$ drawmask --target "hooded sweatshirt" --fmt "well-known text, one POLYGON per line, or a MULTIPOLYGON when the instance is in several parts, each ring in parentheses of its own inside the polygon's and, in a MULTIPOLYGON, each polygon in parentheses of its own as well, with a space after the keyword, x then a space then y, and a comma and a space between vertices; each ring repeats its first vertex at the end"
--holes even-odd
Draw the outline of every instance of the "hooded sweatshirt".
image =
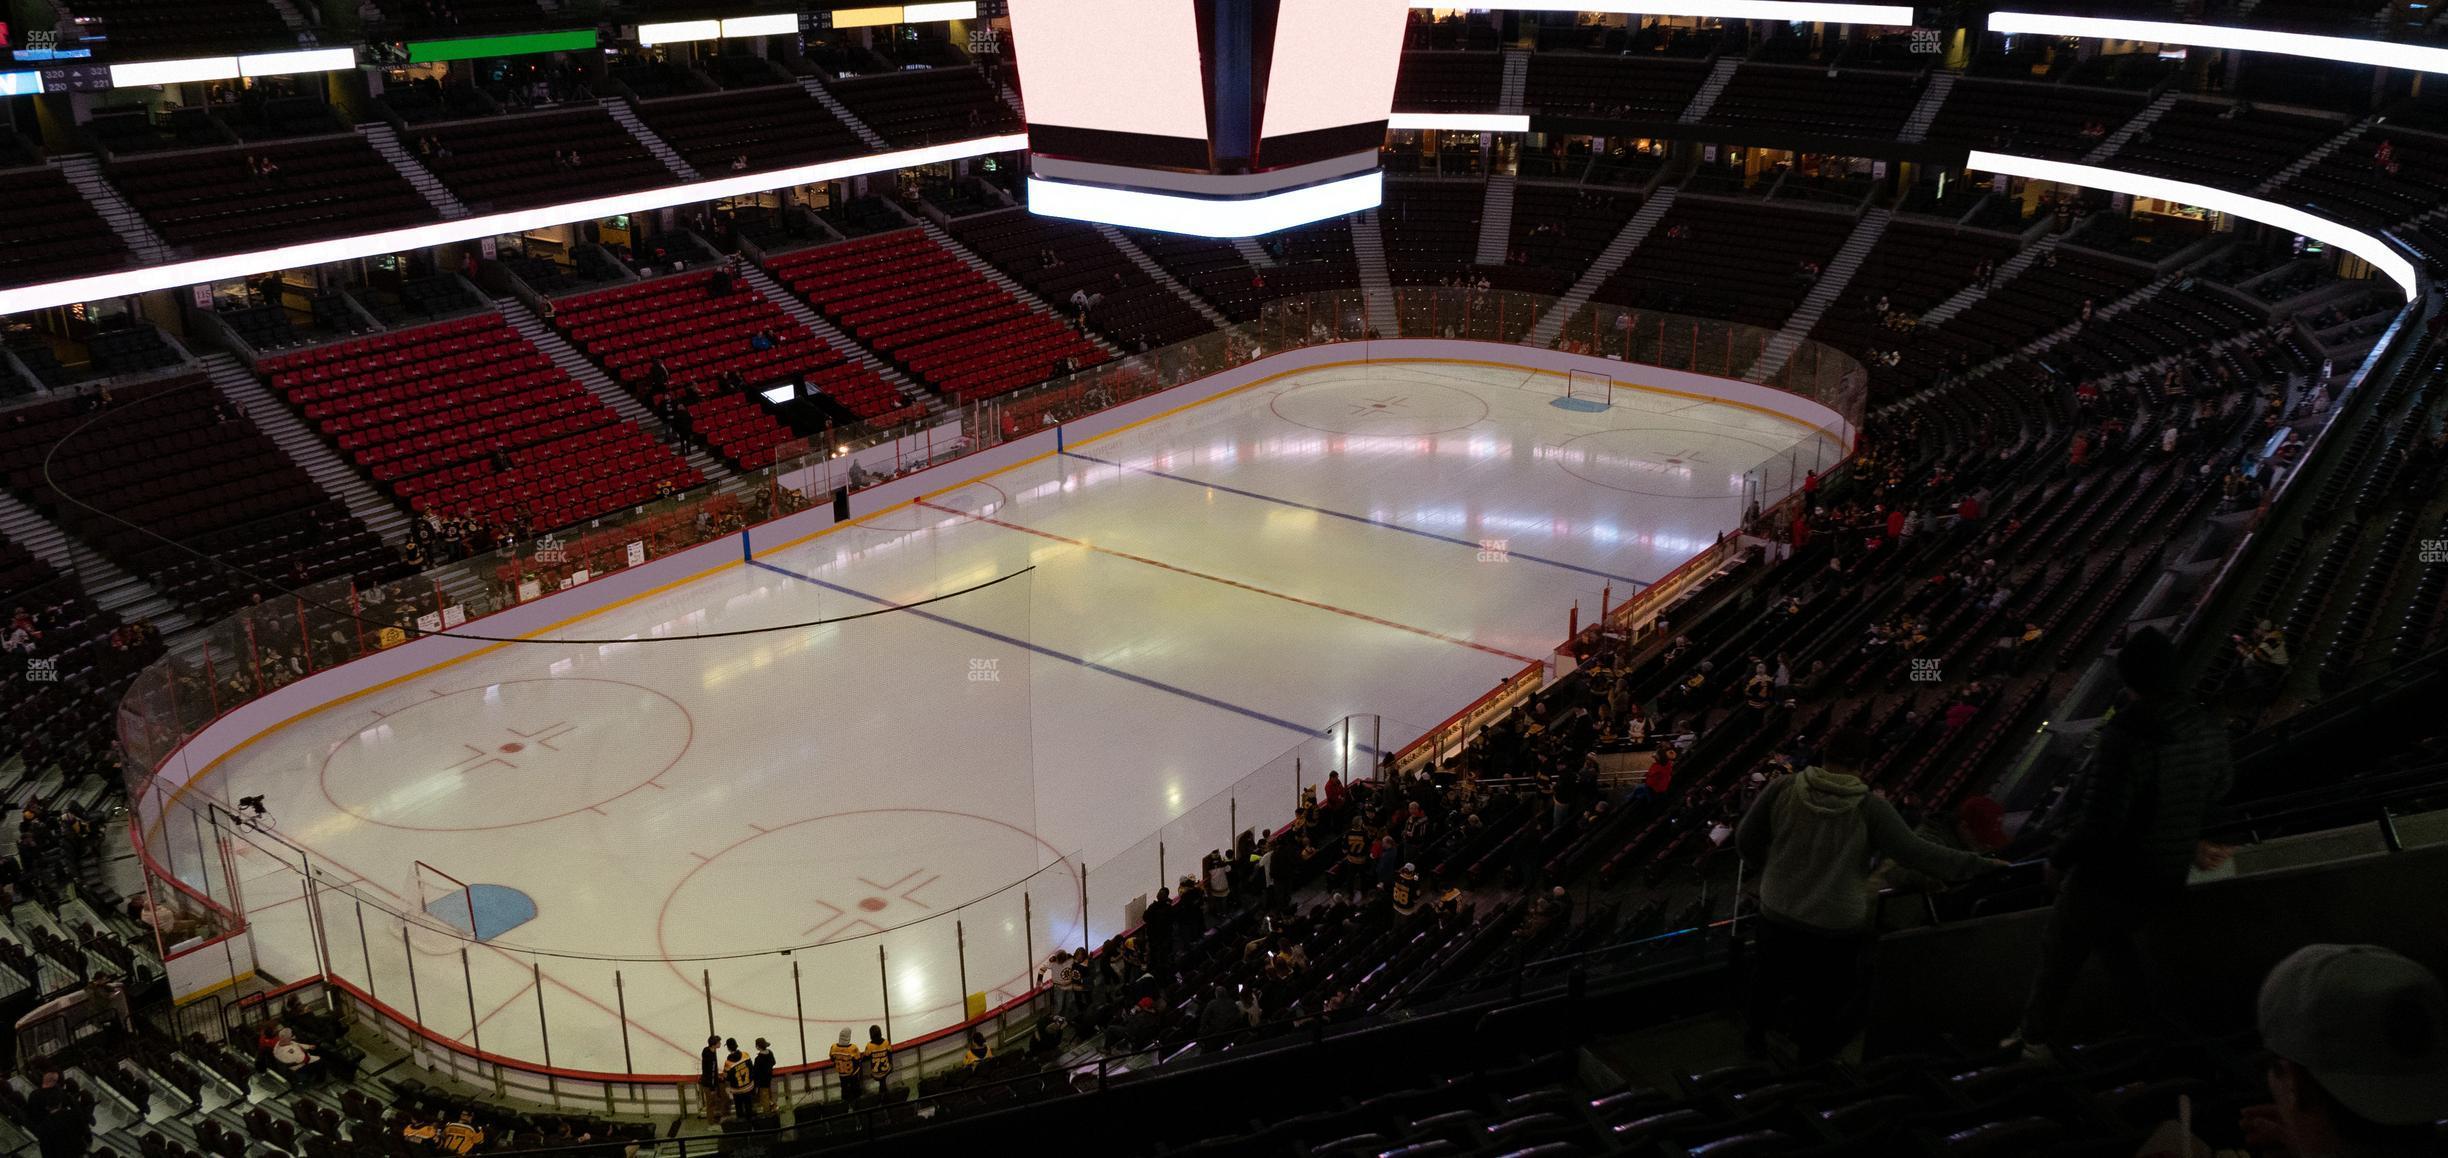
POLYGON ((1964 879, 1981 869, 1981 855, 1928 842, 1914 835, 1889 803, 1872 795, 1859 777, 1815 766, 1771 782, 1740 821, 1736 835, 1741 854, 1759 873, 1763 914, 1770 919, 1821 933, 1846 934, 1866 932, 1871 921, 1869 875, 1876 857, 1885 856, 1919 872, 1946 880, 1964 879))

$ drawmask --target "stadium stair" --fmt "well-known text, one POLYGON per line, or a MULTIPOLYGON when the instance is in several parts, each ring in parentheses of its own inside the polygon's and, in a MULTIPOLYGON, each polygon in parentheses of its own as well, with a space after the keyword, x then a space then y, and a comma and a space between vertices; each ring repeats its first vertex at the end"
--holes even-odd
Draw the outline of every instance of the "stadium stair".
POLYGON ((801 88, 817 101, 843 125, 851 130, 869 147, 881 152, 891 148, 884 138, 854 114, 814 78, 801 78, 799 82, 801 88))
POLYGON ((932 414, 949 411, 949 404, 938 394, 912 379, 859 343, 777 280, 760 265, 743 261, 737 268, 743 281, 823 341, 855 362, 868 368, 902 391, 905 397, 924 401, 932 414))
POLYGON ((1026 112, 1021 98, 1017 90, 1011 86, 1009 82, 997 77, 992 83, 997 94, 1014 113, 1020 115, 1025 123, 1026 112))
POLYGON ((1886 231, 1893 218, 1893 211, 1881 208, 1866 213, 1826 267, 1792 316, 1765 344, 1759 357, 1744 375, 1746 382, 1763 383, 1778 374, 1828 309, 1851 283, 1865 259, 1886 231))
POLYGON ((285 26, 299 37, 300 47, 310 47, 319 43, 315 24, 309 22, 300 10, 289 0, 266 0, 267 4, 276 12, 285 26))
POLYGON ((390 124, 378 120, 358 124, 355 130, 447 220, 471 216, 471 210, 428 169, 409 155, 390 124))
MULTIPOLYGON (((1067 316, 952 236, 950 232, 930 219, 918 218, 916 223, 932 242, 952 254, 1010 295, 1035 311, 1061 321, 1066 327, 1070 324, 1067 316)), ((1092 331, 1083 331, 1083 336, 1113 357, 1123 356, 1120 349, 1092 331)))
POLYGON ((1529 50, 1516 48, 1506 50, 1497 111, 1504 114, 1519 114, 1525 112, 1525 97, 1530 55, 1529 50))
POLYGON ((626 100, 617 97, 600 99, 598 103, 607 110, 614 119, 654 156, 675 174, 686 180, 697 180, 700 175, 684 158, 640 119, 626 100))
POLYGON ((354 517, 388 544, 399 545, 407 533, 410 516, 375 489, 361 472, 337 456, 326 441, 302 422, 296 411, 275 398, 263 381, 234 355, 216 352, 201 361, 216 391, 233 404, 324 492, 340 499, 354 517))
POLYGON ((1196 310, 1207 321, 1219 329, 1231 327, 1231 321, 1175 278, 1118 229, 1110 225, 1100 224, 1095 227, 1098 234, 1158 283, 1167 287, 1196 310))
MULTIPOLYGON (((2180 267, 2166 272, 2124 296, 2094 308, 2092 324, 2097 324, 2126 311, 2177 283, 2189 274, 2180 267)), ((2063 343, 2081 331, 2079 326, 2068 324, 2052 330, 2031 342, 2021 352, 2027 355, 2036 355, 2063 343)), ((2190 348, 2154 362, 2126 368, 2126 373, 2132 374, 2160 368, 2162 363, 2194 353, 2190 348)))
POLYGON ((1493 175, 1487 181, 1474 260, 1484 266, 1499 266, 1506 263, 1515 215, 1517 179, 1513 174, 1493 175))
POLYGON ((158 264, 173 260, 169 245, 103 177, 99 160, 91 154, 76 154, 55 159, 64 177, 79 190, 102 218, 115 231, 132 254, 143 264, 158 264))
POLYGON ((2357 139, 2378 123, 2378 117, 2367 117, 2345 129, 2253 187, 2252 193, 2259 195, 2282 187, 2319 164, 2347 144, 2357 139))
POLYGON ((1262 269, 1276 268, 1277 263, 1273 256, 1254 238, 1243 237, 1234 239, 1232 243, 1236 252, 1251 266, 1262 269))
POLYGON ((2051 225, 2044 219, 2026 234, 2027 243, 2024 248, 1997 268, 1986 287, 1977 282, 1968 283, 1922 316, 1921 323, 1926 326, 1933 326, 1951 319, 1994 290, 2008 284, 2061 242, 2063 234, 2049 234, 2034 241, 2030 240, 2031 233, 2046 231, 2051 225))
POLYGON ((1673 187, 1662 187, 1632 216, 1609 244, 1594 259, 1552 309, 1535 324, 1523 341, 1534 348, 1551 346, 1562 332, 1562 328, 1602 285, 1618 271, 1674 204, 1679 190, 1673 187))
POLYGON ((638 399, 610 377, 522 301, 512 298, 500 302, 506 321, 518 333, 620 416, 651 433, 657 440, 680 449, 686 462, 710 481, 723 482, 737 474, 728 464, 702 447, 682 438, 638 399))
POLYGON ((0 537, 16 543, 61 574, 76 577, 96 606, 123 619, 149 618, 167 635, 175 634, 192 623, 158 588, 106 559, 101 554, 75 540, 61 527, 5 490, 0 490, 0 537))
POLYGON ((1728 55, 1719 57, 1710 73, 1678 118, 1679 123, 1697 124, 1706 117, 1729 84, 1742 62, 1740 57, 1728 55))
POLYGON ((2155 123, 2178 103, 2182 93, 2174 88, 2160 95, 2145 109, 2108 136, 2081 158, 2083 164, 2097 164, 2112 156, 2128 142, 2155 123))
POLYGON ((1954 73, 1933 73, 1912 113, 1899 133, 1899 140, 1909 143, 1917 143, 1925 140, 1929 129, 1959 79, 1954 73))
POLYGON ((1353 217, 1350 228, 1355 262, 1370 328, 1381 334, 1394 334, 1398 327, 1384 245, 1381 214, 1372 209, 1353 217))

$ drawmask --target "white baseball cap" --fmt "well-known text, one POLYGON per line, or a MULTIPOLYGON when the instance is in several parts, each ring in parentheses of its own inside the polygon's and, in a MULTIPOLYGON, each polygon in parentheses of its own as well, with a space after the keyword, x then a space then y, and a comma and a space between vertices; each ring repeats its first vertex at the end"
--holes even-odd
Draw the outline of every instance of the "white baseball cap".
POLYGON ((2419 963, 2379 946, 2318 944, 2300 949, 2276 965, 2265 980, 2258 999, 2258 1022, 2267 1049, 2307 1070, 2329 1094, 2357 1116, 2384 1125, 2418 1124, 2448 1119, 2448 998, 2439 979, 2419 963))

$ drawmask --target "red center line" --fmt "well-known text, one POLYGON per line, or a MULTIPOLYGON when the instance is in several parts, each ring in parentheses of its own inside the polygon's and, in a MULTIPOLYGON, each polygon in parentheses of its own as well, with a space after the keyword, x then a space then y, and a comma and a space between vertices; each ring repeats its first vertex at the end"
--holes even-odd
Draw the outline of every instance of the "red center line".
POLYGON ((1456 645, 1525 665, 1541 661, 1471 640, 1231 579, 1112 548, 1097 546, 1075 538, 982 515, 942 506, 926 500, 917 500, 916 505, 1152 567, 1377 625, 1456 645))

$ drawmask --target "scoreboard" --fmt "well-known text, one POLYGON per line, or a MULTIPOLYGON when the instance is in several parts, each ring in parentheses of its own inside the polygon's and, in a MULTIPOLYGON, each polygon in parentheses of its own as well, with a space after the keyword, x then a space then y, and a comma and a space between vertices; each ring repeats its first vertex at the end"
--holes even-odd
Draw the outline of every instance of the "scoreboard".
POLYGON ((1250 236, 1373 207, 1383 198, 1378 156, 1390 112, 1409 0, 1007 0, 1029 123, 1031 208, 1041 214, 1215 237, 1250 236))

